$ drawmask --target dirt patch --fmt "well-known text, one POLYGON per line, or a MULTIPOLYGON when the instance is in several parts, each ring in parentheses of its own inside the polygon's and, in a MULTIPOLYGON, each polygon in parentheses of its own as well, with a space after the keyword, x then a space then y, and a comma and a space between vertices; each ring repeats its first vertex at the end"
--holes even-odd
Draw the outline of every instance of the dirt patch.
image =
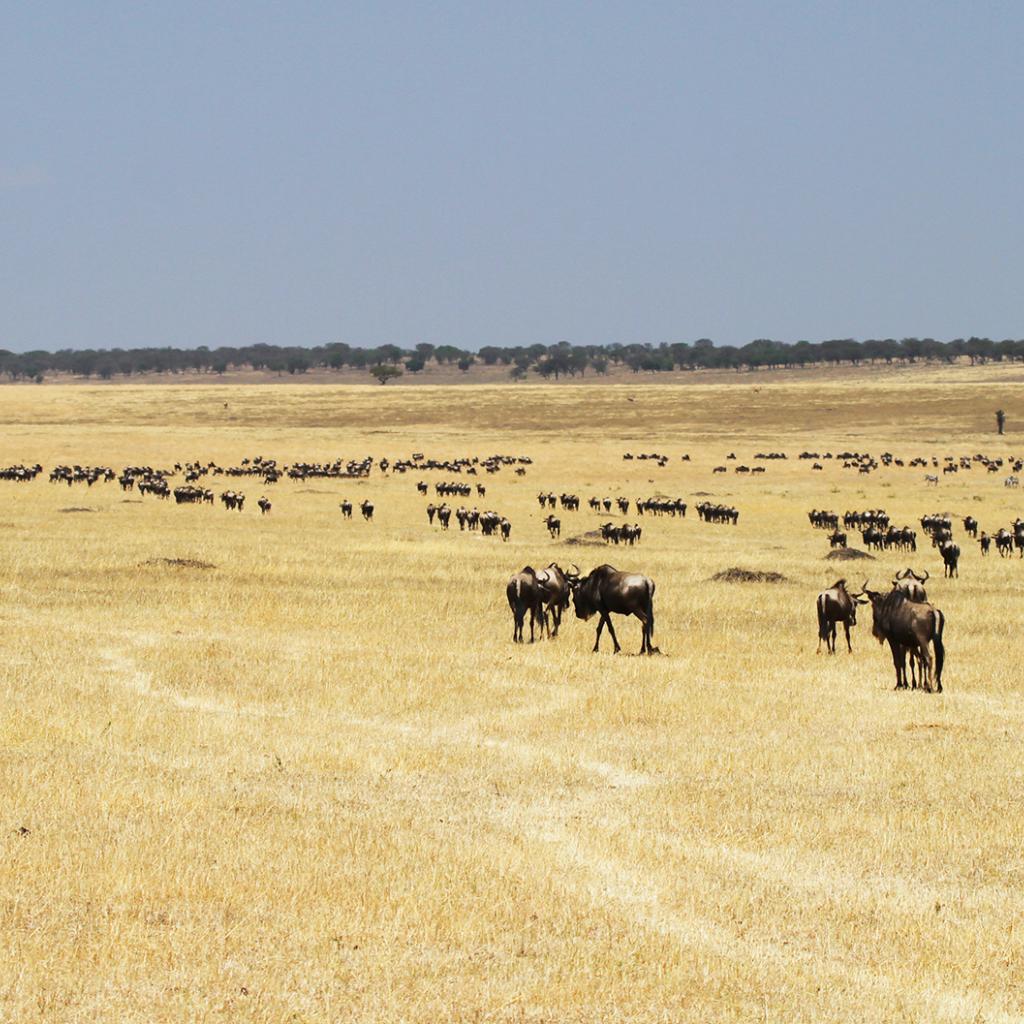
POLYGON ((140 499, 122 499, 121 504, 143 504, 143 501, 140 499))
POLYGON ((218 568, 215 564, 195 559, 177 558, 153 558, 140 563, 141 566, 162 566, 178 568, 186 568, 207 570, 218 568))
POLYGON ((780 573, 772 571, 751 570, 733 567, 715 574, 711 579, 717 582, 755 583, 779 583, 788 582, 787 577, 780 573))
POLYGON ((60 513, 89 513, 96 512, 96 509, 87 507, 67 507, 59 510, 60 513))
POLYGON ((566 538, 563 543, 570 546, 606 546, 606 542, 602 536, 601 531, 595 530, 593 531, 588 531, 582 535, 578 535, 566 538))
POLYGON ((858 549, 848 548, 841 548, 830 551, 825 557, 826 560, 833 561, 876 560, 875 557, 869 553, 858 549))

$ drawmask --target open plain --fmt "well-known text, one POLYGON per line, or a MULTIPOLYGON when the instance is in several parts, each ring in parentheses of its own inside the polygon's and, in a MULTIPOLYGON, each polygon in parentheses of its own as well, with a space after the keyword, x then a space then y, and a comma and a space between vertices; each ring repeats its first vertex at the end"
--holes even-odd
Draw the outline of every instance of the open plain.
POLYGON ((988 533, 1024 515, 1024 496, 979 466, 926 483, 927 468, 882 467, 869 474, 795 458, 802 450, 922 456, 1024 456, 1024 373, 1010 366, 984 366, 853 374, 755 374, 710 383, 416 387, 82 385, 4 388, 0 394, 0 465, 40 462, 45 472, 29 484, 0 481, 0 695, 0 1019, 12 1021, 404 1021, 1007 1021, 1024 1019, 1024 678, 1020 675, 1024 559, 982 556, 959 524, 970 513, 988 533), (452 499, 508 516, 511 541, 429 526, 415 482, 454 479, 441 472, 295 481, 214 480, 247 493, 244 512, 166 502, 109 484, 49 484, 55 464, 172 466, 174 462, 406 457, 529 456, 526 474, 479 475, 487 498, 452 499), (869 608, 853 632, 853 654, 816 655, 815 595, 840 577, 882 589, 906 565, 930 571, 929 598, 947 615, 944 693, 894 692, 891 658, 871 636, 869 608), (615 620, 624 654, 591 653, 596 625, 567 615, 558 639, 514 646, 504 586, 511 572, 554 562, 637 570, 655 579, 658 657, 638 657, 640 624, 615 620), (808 525, 809 509, 880 509, 918 529, 917 555, 880 552, 873 561, 829 562, 826 535, 808 525), (682 497, 687 517, 645 517, 636 547, 609 547, 589 534, 610 518, 586 508, 589 496, 682 497), (928 512, 950 512, 962 551, 959 579, 949 580, 917 521, 928 512), (536 496, 539 490, 580 494, 580 512, 560 511, 561 539, 548 538, 536 496), (693 507, 702 497, 740 509, 736 527, 698 522, 693 507), (712 576, 733 567, 782 573, 782 583, 716 582, 712 576), (374 521, 341 520, 342 499, 374 501, 374 521), (668 464, 622 459, 624 451, 665 453, 668 464), (1009 434, 995 436, 994 409, 1008 410, 1009 434), (757 477, 735 474, 737 463, 767 468, 757 477), (255 499, 265 492, 274 510, 261 518, 255 499))

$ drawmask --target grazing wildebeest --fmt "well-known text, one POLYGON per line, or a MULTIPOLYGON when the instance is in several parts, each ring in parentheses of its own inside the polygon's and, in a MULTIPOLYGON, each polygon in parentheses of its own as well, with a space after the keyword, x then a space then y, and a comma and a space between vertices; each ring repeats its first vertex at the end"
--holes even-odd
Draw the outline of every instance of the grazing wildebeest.
POLYGON ((546 568, 536 573, 536 580, 541 592, 541 604, 543 616, 542 627, 552 637, 557 636, 563 613, 568 607, 571 595, 569 576, 578 577, 579 571, 578 567, 573 566, 567 575, 554 561, 546 568), (550 611, 553 630, 549 625, 547 618, 550 611))
POLYGON ((855 595, 850 595, 846 588, 846 579, 840 579, 830 588, 817 595, 816 604, 819 642, 816 653, 820 653, 821 642, 825 640, 827 653, 835 654, 837 623, 843 624, 849 652, 853 653, 850 638, 850 627, 856 625, 856 610, 858 602, 855 595))
POLYGON ((262 515, 265 515, 271 511, 272 505, 270 501, 265 496, 261 496, 257 503, 262 515))
POLYGON ((535 622, 543 620, 542 593, 533 567, 527 566, 510 578, 506 588, 506 593, 509 605, 513 613, 514 621, 513 641, 522 643, 526 612, 530 613, 531 643, 535 640, 535 622))
POLYGON ((635 615, 642 623, 642 644, 640 653, 659 653, 652 643, 654 624, 653 600, 655 585, 651 579, 641 574, 621 572, 606 564, 593 569, 585 578, 569 577, 573 590, 573 601, 577 618, 587 620, 598 612, 600 617, 593 651, 598 652, 602 629, 607 626, 613 641, 615 654, 621 650, 610 619, 611 614, 635 615))
POLYGON ((830 548, 838 548, 845 549, 847 546, 847 533, 835 530, 829 537, 830 548))
POLYGON ((932 692, 932 680, 934 675, 934 690, 942 693, 941 677, 944 661, 944 646, 943 642, 944 614, 929 603, 910 601, 902 591, 894 589, 887 594, 873 592, 865 588, 862 592, 871 601, 873 616, 872 633, 880 643, 889 643, 896 675, 896 689, 907 689, 906 660, 907 653, 920 664, 920 683, 925 692, 932 692), (929 646, 934 646, 934 662, 929 646))
POLYGON ((339 506, 344 518, 351 518, 353 509, 352 503, 346 498, 339 506))
POLYGON ((903 591, 910 600, 920 602, 928 601, 924 585, 930 574, 926 570, 923 576, 916 574, 909 566, 906 570, 897 573, 893 581, 894 588, 903 591))
POLYGON ((553 515, 549 514, 544 522, 550 534, 553 539, 560 535, 560 520, 553 515))
POLYGON ((958 561, 960 554, 960 546, 950 539, 942 541, 939 545, 939 550, 944 562, 945 569, 944 575, 951 578, 958 577, 958 561))

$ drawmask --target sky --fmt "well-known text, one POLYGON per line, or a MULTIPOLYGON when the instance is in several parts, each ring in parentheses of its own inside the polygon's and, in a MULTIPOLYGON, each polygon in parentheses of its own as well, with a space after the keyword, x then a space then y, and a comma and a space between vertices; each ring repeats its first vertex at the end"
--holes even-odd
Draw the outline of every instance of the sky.
POLYGON ((707 336, 720 344, 843 337, 1024 337, 1024 60, 1024 4, 933 0, 635 2, 237 3, 49 3, 7 5, 0 45, 0 349, 327 343, 492 345, 688 341, 707 336))

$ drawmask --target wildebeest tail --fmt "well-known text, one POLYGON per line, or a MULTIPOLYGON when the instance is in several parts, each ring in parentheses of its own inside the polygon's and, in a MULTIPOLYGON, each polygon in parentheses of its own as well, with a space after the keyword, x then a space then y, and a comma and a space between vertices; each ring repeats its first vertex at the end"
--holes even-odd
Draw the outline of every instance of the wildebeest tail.
POLYGON ((936 683, 940 685, 944 662, 944 645, 943 641, 944 621, 944 614, 939 610, 935 608, 935 633, 933 640, 935 655, 935 675, 936 683))
POLYGON ((829 635, 828 626, 828 622, 826 614, 826 595, 823 593, 818 596, 816 604, 819 635, 819 640, 828 640, 829 635))
POLYGON ((653 608, 653 598, 655 589, 655 585, 653 580, 648 579, 646 584, 647 594, 646 610, 649 617, 648 638, 653 639, 654 626, 655 620, 653 608))

